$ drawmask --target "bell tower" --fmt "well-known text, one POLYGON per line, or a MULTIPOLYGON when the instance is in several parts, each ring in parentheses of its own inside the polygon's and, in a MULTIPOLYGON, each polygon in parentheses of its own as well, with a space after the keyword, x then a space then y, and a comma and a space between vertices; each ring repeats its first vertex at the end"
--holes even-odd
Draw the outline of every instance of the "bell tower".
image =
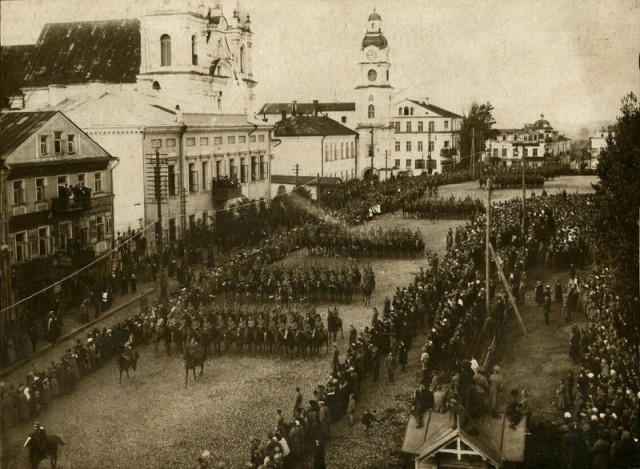
POLYGON ((363 169, 361 176, 368 177, 372 174, 379 175, 382 180, 386 178, 385 156, 388 161, 392 156, 391 149, 393 145, 393 134, 390 111, 393 88, 390 83, 391 67, 388 42, 382 32, 382 17, 375 11, 369 15, 366 25, 366 32, 361 44, 358 80, 358 84, 355 88, 356 96, 357 130, 360 135, 359 167, 363 169))

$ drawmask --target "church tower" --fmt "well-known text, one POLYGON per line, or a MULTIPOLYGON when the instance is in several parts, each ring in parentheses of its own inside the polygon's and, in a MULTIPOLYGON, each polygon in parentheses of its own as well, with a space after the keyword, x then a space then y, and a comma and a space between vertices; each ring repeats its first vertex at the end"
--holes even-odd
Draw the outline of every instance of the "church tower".
POLYGON ((356 95, 357 130, 360 135, 359 167, 363 170, 359 176, 368 177, 372 175, 379 175, 381 179, 386 179, 387 166, 392 167, 394 163, 389 163, 393 155, 391 151, 393 143, 394 134, 391 125, 391 103, 393 88, 390 83, 390 63, 388 42, 382 32, 382 17, 375 11, 368 17, 366 33, 362 41, 359 66, 358 85, 355 89, 356 95), (385 165, 385 156, 388 162, 385 165))

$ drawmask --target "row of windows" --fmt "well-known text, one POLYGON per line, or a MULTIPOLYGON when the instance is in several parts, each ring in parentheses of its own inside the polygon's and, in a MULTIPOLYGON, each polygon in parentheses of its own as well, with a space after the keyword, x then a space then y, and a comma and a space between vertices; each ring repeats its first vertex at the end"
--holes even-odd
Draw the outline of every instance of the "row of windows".
MULTIPOLYGON (((188 191, 191 193, 210 190, 210 182, 213 178, 220 177, 228 177, 243 183, 267 180, 268 174, 268 164, 265 156, 254 156, 250 158, 239 158, 240 167, 237 166, 238 159, 232 158, 229 159, 228 172, 225 166, 222 160, 215 160, 215 174, 210 174, 212 168, 208 161, 202 161, 199 166, 197 163, 189 163, 188 168, 188 191)), ((174 196, 178 195, 178 174, 175 163, 168 166, 168 191, 170 196, 174 196)))
MULTIPOLYGON (((265 141, 265 135, 250 135, 248 140, 252 143, 265 141)), ((164 143, 167 148, 175 148, 177 143, 176 138, 166 138, 164 143)), ((152 139, 152 148, 162 148, 163 143, 163 139, 152 139)), ((205 146, 209 145, 210 137, 200 137, 199 142, 200 146, 205 146)), ((186 140, 186 146, 196 146, 196 137, 188 137, 186 140)), ((214 137, 213 141, 215 145, 223 145, 223 137, 214 137)), ((242 144, 247 142, 247 136, 237 136, 237 143, 242 144)), ((236 144, 236 136, 227 136, 227 144, 236 144)))
POLYGON ((34 230, 18 232, 14 234, 14 258, 16 262, 23 262, 53 254, 57 251, 66 252, 69 248, 70 240, 75 239, 84 245, 94 242, 104 241, 112 230, 112 217, 108 214, 89 218, 87 227, 76 226, 74 230, 70 221, 59 223, 57 236, 51 236, 51 226, 40 227, 34 230))
POLYGON ((325 162, 331 161, 335 161, 339 159, 346 159, 355 158, 355 151, 354 142, 341 142, 339 148, 337 144, 325 145, 325 162))
MULTIPOLYGON (((426 169, 426 161, 423 159, 416 159, 415 162, 415 169, 426 169)), ((405 162, 405 168, 409 170, 414 168, 413 167, 413 163, 412 159, 406 159, 405 162)), ((395 163, 394 168, 401 168, 401 159, 395 159, 395 163)))
MULTIPOLYGON (((76 175, 76 184, 81 187, 91 187, 95 193, 103 192, 103 172, 95 172, 93 175, 93 185, 89 184, 88 178, 86 173, 81 173, 76 175)), ((12 180, 13 196, 13 205, 22 205, 31 202, 26 195, 26 184, 25 180, 12 180)), ((46 200, 48 195, 53 195, 46 190, 53 178, 41 177, 34 178, 35 188, 35 202, 42 202, 46 200)), ((63 175, 55 177, 56 190, 53 196, 58 198, 62 189, 67 187, 70 183, 70 179, 68 175, 63 175)))
MULTIPOLYGON (((412 141, 405 141, 405 150, 408 152, 413 151, 413 146, 412 141)), ((401 141, 395 141, 395 151, 400 153, 401 149, 401 141)), ((423 151, 423 141, 417 141, 417 147, 416 151, 423 151)), ((434 151, 434 141, 429 141, 429 146, 428 151, 434 151)), ((449 142, 447 139, 444 143, 444 148, 449 148, 449 142)))
MULTIPOLYGON (((405 128, 406 132, 412 132, 413 130, 412 122, 408 120, 405 124, 405 128)), ((435 121, 428 121, 428 132, 435 132, 435 121)), ((417 126, 417 132, 424 132, 424 125, 423 121, 418 121, 417 126)), ((396 120, 395 125, 395 132, 402 132, 401 126, 401 122, 396 120)), ((449 120, 444 120, 443 123, 444 129, 447 130, 449 129, 449 120)))
POLYGON ((53 137, 53 147, 51 144, 51 135, 40 135, 40 155, 45 156, 67 154, 75 154, 77 150, 76 145, 76 136, 73 134, 64 134, 60 131, 55 131, 53 137))
MULTIPOLYGON (((523 156, 526 157, 530 156, 537 157, 539 156, 539 148, 532 148, 531 156, 529 153, 529 148, 525 147, 523 149, 523 156)), ((517 147, 512 147, 512 157, 519 157, 519 152, 517 147)), ((508 157, 508 148, 502 148, 500 154, 504 158, 508 157)), ((499 157, 499 150, 496 148, 494 148, 492 154, 493 157, 499 157)))
MULTIPOLYGON (((163 34, 160 39, 160 50, 161 66, 172 66, 172 53, 171 36, 167 34, 163 34)), ((196 35, 191 35, 191 61, 192 65, 198 65, 198 41, 196 35)), ((239 62, 241 73, 245 73, 247 66, 246 51, 244 45, 240 47, 239 62)), ((218 39, 218 57, 222 57, 223 49, 222 39, 218 39)))
MULTIPOLYGON (((544 140, 546 138, 551 138, 549 134, 515 134, 514 137, 515 140, 534 141, 540 140, 544 140)), ((502 140, 505 141, 507 140, 507 136, 508 135, 504 134, 502 136, 502 140)))

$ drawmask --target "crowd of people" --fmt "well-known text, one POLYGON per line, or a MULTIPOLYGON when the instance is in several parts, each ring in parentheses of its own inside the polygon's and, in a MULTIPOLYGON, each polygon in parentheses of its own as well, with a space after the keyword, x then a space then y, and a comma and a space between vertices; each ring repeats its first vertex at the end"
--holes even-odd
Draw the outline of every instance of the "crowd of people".
MULTIPOLYGON (((479 179, 479 188, 486 188, 487 182, 489 178, 491 179, 493 190, 506 189, 518 189, 522 188, 522 174, 520 169, 508 169, 491 170, 490 175, 482 175, 479 179)), ((545 175, 535 172, 527 171, 525 174, 525 186, 528 188, 540 188, 544 187, 545 179, 545 175)))
POLYGON ((464 199, 456 199, 453 195, 447 199, 434 198, 422 199, 406 202, 402 205, 402 214, 403 218, 409 218, 428 219, 432 221, 443 219, 471 219, 475 212, 484 212, 484 205, 482 201, 478 199, 472 199, 469 195, 464 199))
POLYGON ((371 217, 375 212, 381 214, 393 211, 402 207, 403 203, 417 200, 423 197, 428 190, 433 194, 439 185, 457 183, 470 180, 470 173, 465 171, 444 174, 428 175, 424 173, 416 177, 392 177, 383 181, 357 180, 351 180, 322 191, 320 205, 342 220, 350 224, 363 222, 371 217))

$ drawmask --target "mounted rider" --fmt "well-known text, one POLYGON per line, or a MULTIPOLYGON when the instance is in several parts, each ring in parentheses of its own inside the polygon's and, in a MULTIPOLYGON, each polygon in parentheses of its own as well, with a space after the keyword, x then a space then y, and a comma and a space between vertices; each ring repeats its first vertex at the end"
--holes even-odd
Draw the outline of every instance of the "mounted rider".
POLYGON ((22 447, 26 447, 30 444, 32 444, 34 449, 40 451, 44 451, 47 437, 46 431, 42 425, 38 422, 35 422, 32 430, 29 436, 22 447))

